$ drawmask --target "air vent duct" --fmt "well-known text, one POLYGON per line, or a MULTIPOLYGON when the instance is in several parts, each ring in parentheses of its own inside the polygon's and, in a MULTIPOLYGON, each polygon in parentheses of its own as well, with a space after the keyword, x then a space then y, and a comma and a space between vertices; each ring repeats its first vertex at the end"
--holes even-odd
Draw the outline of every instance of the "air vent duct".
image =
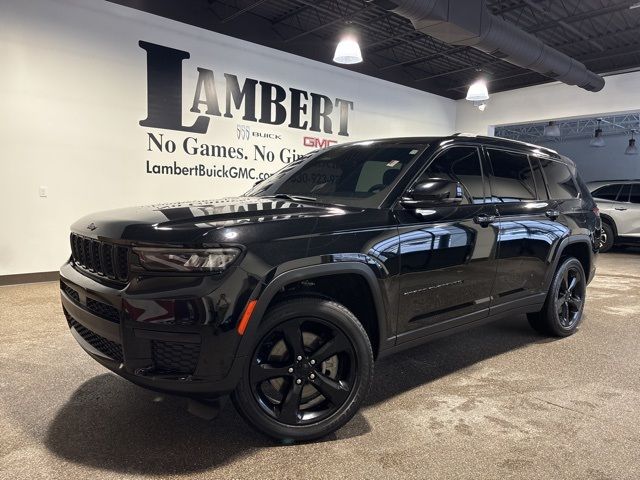
POLYGON ((492 14, 486 6, 484 0, 378 0, 374 0, 379 6, 409 19, 417 30, 451 45, 469 46, 523 68, 531 70, 569 85, 576 85, 588 91, 600 91, 606 83, 602 77, 588 70, 585 65, 557 50, 546 45, 537 38, 514 25, 492 14))

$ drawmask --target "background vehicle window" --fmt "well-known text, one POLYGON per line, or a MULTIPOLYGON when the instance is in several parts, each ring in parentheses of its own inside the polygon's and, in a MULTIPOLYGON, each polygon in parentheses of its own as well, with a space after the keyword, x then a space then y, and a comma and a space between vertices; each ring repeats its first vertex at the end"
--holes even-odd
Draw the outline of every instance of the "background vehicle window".
POLYGON ((640 204, 640 184, 633 184, 629 201, 636 204, 640 204))
POLYGON ((621 184, 614 184, 610 185, 603 186, 598 188, 592 192, 592 196, 595 198, 610 200, 614 200, 616 199, 621 188, 621 184))
POLYGON ((481 166, 481 161, 477 147, 453 147, 446 150, 433 160, 427 169, 425 170, 416 183, 432 178, 437 178, 448 179, 459 182, 463 186, 464 195, 463 204, 478 203, 484 203, 484 185, 481 166))
POLYGON ((535 182, 529 160, 527 155, 492 149, 488 149, 488 151, 493 171, 491 186, 493 202, 517 202, 537 199, 535 182))
POLYGON ((617 201, 622 202, 629 202, 629 200, 631 189, 631 184, 623 184, 619 194, 617 198, 617 201))
POLYGON ((550 197, 553 199, 567 199, 578 198, 578 191, 576 185, 569 169, 566 164, 546 159, 539 159, 545 174, 550 197))

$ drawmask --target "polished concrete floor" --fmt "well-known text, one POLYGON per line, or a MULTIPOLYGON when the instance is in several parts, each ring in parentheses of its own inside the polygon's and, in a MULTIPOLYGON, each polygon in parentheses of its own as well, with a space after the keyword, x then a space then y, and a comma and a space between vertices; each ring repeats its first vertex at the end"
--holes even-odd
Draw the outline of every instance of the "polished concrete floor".
POLYGON ((640 479, 640 252, 623 251, 600 255, 598 275, 589 288, 584 325, 574 337, 551 341, 530 331, 524 317, 516 317, 438 341, 377 363, 374 385, 366 405, 349 424, 327 440, 315 444, 279 445, 254 432, 240 419, 229 403, 217 420, 208 423, 187 413, 182 398, 162 397, 132 385, 103 369, 83 353, 69 334, 58 301, 57 284, 49 283, 0 288, 0 479, 63 478, 67 479, 164 478, 291 478, 424 478, 640 479))

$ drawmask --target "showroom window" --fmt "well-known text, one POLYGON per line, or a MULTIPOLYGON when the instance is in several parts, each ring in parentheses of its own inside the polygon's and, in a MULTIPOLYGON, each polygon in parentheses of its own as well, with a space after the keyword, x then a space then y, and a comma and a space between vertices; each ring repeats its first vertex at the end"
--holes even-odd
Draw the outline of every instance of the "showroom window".
POLYGON ((608 185, 598 188, 592 192, 592 197, 596 198, 608 200, 616 200, 616 199, 621 188, 621 184, 611 184, 613 185, 608 185))
POLYGON ((527 154, 517 153, 493 149, 487 149, 489 155, 493 171, 492 181, 491 185, 492 189, 492 200, 495 202, 517 202, 533 200, 537 199, 536 192, 536 187, 533 174, 527 154))
POLYGON ((568 167, 562 163, 546 159, 539 159, 547 180, 547 185, 551 199, 567 199, 578 198, 578 190, 568 167))
POLYGON ((478 149, 474 147, 452 147, 441 153, 429 166, 415 183, 432 178, 439 178, 450 179, 459 183, 463 186, 464 195, 463 204, 480 203, 485 203, 484 184, 480 158, 478 149))

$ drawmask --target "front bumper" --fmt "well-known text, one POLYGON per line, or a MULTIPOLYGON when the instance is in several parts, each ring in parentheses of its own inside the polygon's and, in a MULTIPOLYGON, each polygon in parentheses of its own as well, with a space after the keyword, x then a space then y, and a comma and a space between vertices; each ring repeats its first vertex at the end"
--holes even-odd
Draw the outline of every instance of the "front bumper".
POLYGON ((235 269, 224 274, 224 279, 210 276, 190 277, 163 276, 137 277, 122 286, 105 284, 80 272, 70 263, 66 263, 60 270, 61 301, 68 324, 73 336, 84 350, 97 361, 119 375, 143 387, 165 392, 211 398, 229 393, 236 387, 244 362, 244 357, 236 355, 242 338, 236 331, 236 323, 247 300, 255 285, 243 270, 235 269))

